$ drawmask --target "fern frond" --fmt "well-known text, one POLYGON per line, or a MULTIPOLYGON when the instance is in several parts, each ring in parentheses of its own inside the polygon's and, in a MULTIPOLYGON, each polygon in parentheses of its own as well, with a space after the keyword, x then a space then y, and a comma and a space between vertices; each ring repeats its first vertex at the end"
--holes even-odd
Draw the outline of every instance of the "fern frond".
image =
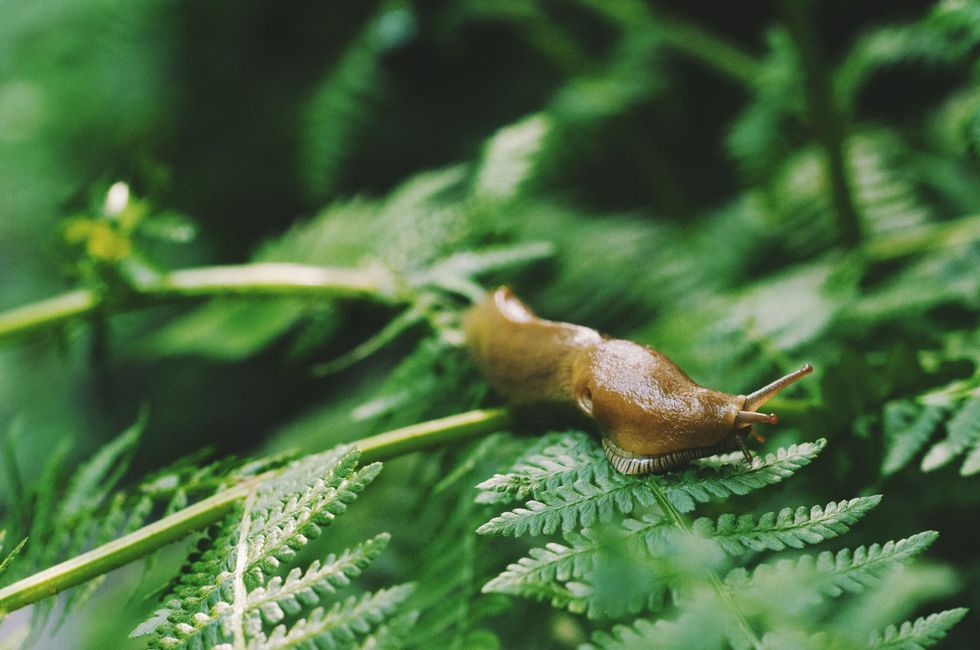
POLYGON ((757 522, 752 515, 737 516, 730 514, 721 515, 716 521, 705 517, 697 519, 692 526, 692 532, 702 537, 714 540, 728 553, 736 555, 754 551, 771 550, 778 551, 787 548, 802 548, 807 544, 815 544, 842 534, 880 502, 881 496, 875 495, 828 503, 825 507, 815 506, 811 508, 801 507, 795 509, 787 508, 761 515, 757 522))
POLYGON ((945 410, 934 406, 921 407, 910 401, 893 401, 885 405, 883 417, 883 426, 886 449, 881 468, 882 475, 890 475, 903 468, 924 446, 943 418, 945 410))
POLYGON ((525 118, 498 131, 485 145, 481 164, 474 178, 474 194, 480 198, 496 201, 504 201, 514 198, 520 190, 522 185, 532 177, 544 141, 553 127, 547 114, 537 114, 525 118))
POLYGON ((299 647, 313 647, 325 649, 346 648, 368 633, 395 610, 411 593, 413 586, 401 585, 358 597, 350 597, 341 603, 337 603, 328 611, 318 608, 312 611, 308 617, 299 620, 288 629, 283 625, 277 626, 267 638, 258 638, 248 645, 248 650, 275 650, 299 647))
POLYGON ((594 632, 591 643, 580 645, 578 650, 646 650, 650 648, 669 648, 696 647, 700 649, 719 648, 723 647, 723 637, 715 625, 707 625, 695 615, 685 614, 674 620, 661 619, 657 620, 639 619, 627 625, 616 625, 609 632, 603 631, 594 632))
POLYGON ((362 639, 356 647, 357 650, 399 650, 406 647, 405 639, 415 625, 418 618, 418 612, 410 612, 398 616, 377 627, 372 633, 362 639))
POLYGON ((370 108, 377 102, 383 76, 380 60, 385 50, 384 42, 378 35, 380 18, 376 17, 370 22, 347 48, 334 67, 319 81, 303 110, 302 121, 302 162, 301 171, 310 196, 318 201, 326 198, 338 183, 341 168, 365 122, 370 108))
POLYGON ((508 566, 506 570, 486 584, 482 590, 486 593, 494 592, 518 595, 529 595, 525 590, 526 585, 538 583, 563 582, 589 575, 594 567, 596 553, 601 546, 594 538, 587 534, 571 535, 567 537, 573 542, 572 546, 552 542, 541 548, 530 548, 529 555, 508 566))
POLYGON ((547 549, 532 549, 530 558, 523 558, 516 564, 509 565, 507 570, 486 584, 481 590, 485 593, 498 593, 518 596, 549 603, 556 609, 565 609, 572 613, 581 614, 589 614, 593 591, 591 586, 573 579, 561 581, 556 578, 547 579, 548 568, 542 569, 540 565, 557 564, 574 560, 574 556, 589 557, 587 550, 578 551, 559 544, 549 544, 547 549))
POLYGON ((756 81, 753 99, 730 127, 725 143, 731 156, 737 161, 745 174, 752 179, 758 179, 769 169, 773 168, 792 151, 796 133, 799 129, 795 122, 804 112, 804 105, 801 99, 804 95, 801 85, 799 56, 786 30, 776 29, 768 31, 766 38, 769 51, 765 64, 761 68, 762 76, 756 81))
POLYGON ((90 510, 101 503, 106 496, 110 493, 127 469, 129 458, 135 450, 147 422, 147 411, 144 407, 141 411, 137 421, 112 441, 102 447, 74 473, 59 507, 59 517, 68 519, 85 510, 90 510))
POLYGON ((346 510, 347 505, 355 500, 364 487, 376 477, 382 466, 378 463, 367 466, 356 472, 352 471, 360 454, 351 451, 322 479, 316 478, 304 492, 298 492, 290 495, 263 511, 258 511, 253 521, 253 534, 249 549, 249 575, 257 581, 264 579, 270 573, 276 570, 281 562, 290 562, 295 555, 295 551, 307 543, 309 538, 318 536, 320 531, 346 510))
POLYGON ((761 564, 750 574, 744 569, 735 569, 729 573, 724 582, 734 592, 753 590, 765 591, 765 585, 791 579, 798 584, 806 584, 813 590, 825 595, 835 597, 845 592, 860 592, 875 584, 884 572, 916 556, 933 543, 939 534, 933 531, 926 531, 898 541, 890 541, 883 545, 873 544, 869 547, 861 546, 853 550, 845 549, 836 553, 824 552, 817 556, 805 555, 796 560, 781 560, 773 564, 761 564))
POLYGON ((811 442, 792 445, 761 457, 756 457, 750 467, 740 462, 719 468, 697 468, 646 480, 656 481, 672 505, 683 513, 692 511, 697 503, 703 503, 735 495, 743 495, 760 488, 780 482, 810 463, 826 445, 826 438, 811 442))
POLYGON ((939 2, 926 18, 908 25, 885 27, 870 33, 858 41, 837 74, 835 93, 842 105, 848 106, 852 104, 857 93, 865 81, 877 70, 886 66, 912 61, 934 67, 949 65, 970 52, 972 48, 980 39, 980 31, 976 27, 980 19, 980 12, 972 2, 939 2))
POLYGON ((904 169, 901 161, 908 153, 900 142, 887 132, 862 132, 851 137, 847 150, 850 167, 852 171, 854 200, 870 230, 877 233, 893 231, 920 225, 931 219, 931 213, 919 195, 914 176, 904 169))
POLYGON ((906 650, 917 650, 933 646, 943 639, 951 628, 964 618, 968 611, 968 608, 954 608, 916 619, 915 621, 905 621, 898 627, 891 625, 880 631, 873 632, 869 637, 868 648, 890 648, 906 650))
POLYGON ((564 433, 548 433, 534 444, 517 460, 506 474, 497 474, 476 486, 483 492, 476 498, 478 503, 499 503, 532 497, 536 499, 546 492, 552 491, 560 485, 580 480, 591 481, 598 466, 596 446, 593 439, 582 431, 571 431, 564 433))
POLYGON ((930 471, 940 468, 948 463, 954 458, 968 450, 974 450, 970 455, 970 464, 964 464, 960 472, 965 475, 980 471, 980 467, 972 459, 978 452, 974 451, 980 447, 980 397, 974 397, 966 402, 950 419, 947 423, 948 437, 932 446, 922 461, 922 471, 930 471))
POLYGON ((596 531, 588 529, 565 535, 567 544, 551 542, 540 548, 532 548, 527 556, 509 565, 507 569, 484 585, 482 591, 486 593, 500 593, 547 601, 555 607, 567 609, 574 613, 585 613, 592 618, 611 614, 609 605, 615 605, 618 613, 625 612, 634 613, 661 600, 667 584, 662 581, 646 585, 640 597, 628 597, 620 592, 616 603, 600 602, 591 584, 595 571, 602 561, 608 558, 609 542, 618 542, 637 545, 648 555, 654 552, 654 536, 663 535, 668 528, 663 519, 650 517, 643 520, 627 520, 613 531, 608 531, 609 539, 600 539, 596 531))
POLYGON ((742 495, 759 488, 779 482, 810 462, 827 443, 822 439, 816 442, 794 445, 753 461, 748 467, 741 463, 717 469, 711 468, 690 469, 674 474, 641 478, 623 475, 613 470, 602 452, 593 441, 592 451, 579 453, 578 442, 569 448, 577 455, 561 454, 562 447, 552 448, 551 456, 544 456, 518 474, 523 480, 507 476, 492 480, 491 488, 518 491, 540 491, 539 498, 527 501, 524 507, 503 513, 482 525, 477 531, 481 534, 524 535, 550 534, 560 529, 565 532, 592 525, 597 521, 608 522, 616 512, 628 514, 636 507, 654 505, 656 500, 649 484, 654 484, 681 513, 693 510, 696 504, 733 495, 742 495), (543 489, 546 482, 555 483, 554 489, 543 489))
POLYGON ((481 399, 486 395, 487 387, 485 383, 476 380, 477 369, 459 348, 440 338, 432 337, 423 341, 412 354, 406 357, 378 388, 372 399, 364 402, 355 408, 352 414, 357 421, 384 418, 387 426, 399 423, 411 423, 446 414, 444 404, 438 396, 454 394, 454 403, 475 408, 481 399))
POLYGON ((258 639, 264 622, 277 623, 287 615, 300 613, 359 573, 383 549, 388 537, 381 536, 303 570, 295 569, 283 579, 275 575, 281 564, 292 562, 297 551, 342 513, 381 469, 378 463, 357 470, 358 450, 344 446, 295 461, 275 477, 262 484, 250 495, 243 510, 229 515, 217 528, 212 542, 184 572, 164 607, 134 632, 134 636, 152 633, 151 646, 175 647, 236 636, 240 641, 246 635, 258 639))
POLYGON ((246 608, 247 614, 261 615, 265 622, 278 624, 287 614, 295 615, 319 601, 323 595, 336 593, 337 589, 348 586, 351 578, 360 574, 386 547, 390 539, 390 535, 383 533, 350 549, 346 549, 338 556, 331 554, 321 563, 315 560, 304 572, 294 567, 285 578, 273 577, 265 587, 260 587, 249 593, 246 608))
MULTIPOLYGON (((23 538, 4 558, 0 563, 0 576, 5 572, 12 562, 18 555, 24 547, 27 542, 27 538, 23 538)), ((4 538, 5 536, 5 530, 4 532, 4 538)))
POLYGON ((527 534, 534 535, 550 534, 558 530, 568 533, 578 528, 591 526, 597 522, 609 522, 616 512, 629 513, 637 506, 653 506, 656 500, 649 488, 641 481, 614 472, 603 457, 596 459, 590 480, 580 479, 558 485, 555 489, 541 494, 541 500, 532 499, 526 502, 524 507, 505 512, 482 525, 476 531, 480 534, 495 534, 519 536, 527 534))

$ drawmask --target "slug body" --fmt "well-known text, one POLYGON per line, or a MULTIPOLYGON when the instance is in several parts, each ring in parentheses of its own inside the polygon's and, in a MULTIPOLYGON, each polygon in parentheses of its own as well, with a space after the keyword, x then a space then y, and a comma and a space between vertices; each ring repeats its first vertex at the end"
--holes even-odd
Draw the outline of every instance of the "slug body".
POLYGON ((629 341, 605 337, 591 328, 540 319, 505 286, 491 293, 466 313, 464 323, 467 346, 480 369, 498 393, 515 405, 550 404, 575 409, 595 421, 611 464, 622 473, 637 474, 666 471, 697 458, 740 447, 750 461, 744 441, 754 423, 776 423, 776 417, 753 411, 780 390, 811 370, 808 366, 750 395, 731 395, 697 385, 666 356, 652 348, 629 341))

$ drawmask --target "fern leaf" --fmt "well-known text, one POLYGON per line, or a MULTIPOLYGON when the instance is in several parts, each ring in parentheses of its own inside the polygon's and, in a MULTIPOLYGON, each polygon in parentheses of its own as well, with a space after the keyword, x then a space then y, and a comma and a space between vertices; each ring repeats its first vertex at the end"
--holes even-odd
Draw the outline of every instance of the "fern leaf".
POLYGON ((384 49, 376 34, 378 20, 373 20, 346 50, 336 65, 316 87, 305 108, 302 122, 303 134, 302 165, 301 170, 311 197, 322 201, 336 186, 342 166, 366 120, 367 108, 376 102, 383 77, 380 62, 384 49))
POLYGON ((960 470, 960 474, 964 476, 970 476, 980 472, 980 444, 976 444, 971 451, 966 457, 960 470))
POLYGON ((477 488, 483 491, 477 498, 477 502, 486 503, 510 501, 532 497, 537 499, 546 492, 552 491, 560 485, 580 480, 591 481, 595 470, 605 460, 592 439, 583 432, 573 431, 565 433, 549 433, 534 444, 514 464, 508 473, 495 475, 479 484, 477 488))
MULTIPOLYGON (((486 584, 481 590, 485 593, 498 593, 519 596, 537 601, 550 603, 555 609, 565 609, 572 613, 579 614, 588 614, 593 592, 592 587, 578 580, 559 581, 535 574, 539 572, 543 574, 549 571, 534 565, 556 564, 566 561, 574 561, 575 550, 558 544, 549 544, 547 549, 532 549, 531 556, 509 566, 507 570, 486 584)), ((587 557, 587 551, 582 550, 583 557, 587 557)))
POLYGON ((589 529, 565 534, 566 544, 552 542, 541 548, 532 548, 527 556, 508 566, 506 570, 484 586, 484 592, 497 591, 504 593, 519 593, 514 586, 524 582, 568 581, 587 577, 593 570, 598 552, 610 543, 625 542, 649 553, 655 548, 657 541, 670 529, 664 518, 645 515, 642 519, 627 519, 613 529, 603 529, 603 540, 599 539, 595 530, 589 529))
POLYGON ((701 649, 719 648, 724 647, 724 637, 716 625, 707 624, 691 614, 685 614, 674 620, 657 620, 639 619, 627 625, 615 625, 610 632, 601 631, 594 633, 591 642, 579 646, 579 650, 646 650, 650 648, 671 648, 694 647, 701 649))
POLYGON ((499 201, 505 201, 517 195, 522 185, 531 177, 544 141, 553 127, 546 114, 536 114, 499 130, 485 145, 481 166, 475 176, 475 194, 482 198, 499 201))
POLYGON ((145 427, 147 419, 147 409, 142 409, 136 422, 115 439, 102 447, 84 464, 75 472, 63 498, 59 511, 59 517, 69 518, 85 510, 90 510, 101 503, 122 476, 128 466, 128 459, 133 453, 145 427))
POLYGON ((350 585, 350 577, 355 577, 383 551, 390 539, 390 535, 384 533, 342 552, 339 556, 329 555, 322 564, 316 560, 303 572, 298 568, 293 568, 285 578, 275 577, 264 587, 260 587, 248 594, 246 611, 259 615, 268 623, 279 623, 287 614, 295 615, 319 601, 322 595, 336 593, 337 589, 350 585))
POLYGON ((317 536, 322 528, 327 526, 353 502, 366 485, 376 477, 382 466, 378 463, 368 466, 352 474, 345 473, 356 461, 359 453, 351 452, 338 464, 336 472, 330 472, 325 478, 315 480, 306 491, 297 496, 289 496, 282 502, 257 515, 253 522, 254 536, 249 548, 249 575, 260 581, 268 573, 276 570, 281 562, 288 562, 294 557, 296 549, 306 544, 309 538, 317 536))
POLYGON ((360 650, 399 650, 406 647, 405 639, 414 627, 419 616, 418 612, 409 612, 398 616, 379 626, 369 635, 362 639, 356 648, 360 650))
POLYGON ((333 606, 328 612, 318 607, 307 617, 298 621, 288 629, 282 625, 277 626, 267 638, 260 638, 249 644, 249 650, 274 650, 298 647, 314 647, 323 649, 346 648, 362 637, 370 633, 373 628, 391 614, 411 594, 412 585, 401 585, 389 589, 350 598, 333 606))
POLYGON ((771 550, 778 551, 787 548, 802 548, 807 544, 815 544, 842 534, 880 502, 882 496, 876 495, 829 503, 825 506, 801 507, 794 509, 788 508, 764 514, 756 521, 752 515, 735 516, 730 514, 722 515, 717 521, 703 517, 693 522, 692 531, 697 535, 714 540, 728 553, 736 555, 754 551, 771 550))
POLYGON ((616 512, 629 513, 637 506, 653 506, 656 500, 651 490, 641 481, 616 473, 603 457, 593 462, 590 479, 579 479, 558 485, 552 490, 541 493, 540 500, 533 499, 526 502, 525 507, 506 512, 488 521, 477 529, 478 534, 497 534, 519 536, 527 534, 534 535, 550 534, 559 529, 566 533, 579 528, 591 526, 598 521, 608 522, 616 512))
POLYGON ((596 531, 587 529, 579 533, 566 533, 567 544, 551 542, 540 548, 530 549, 529 555, 508 566, 506 570, 485 584, 482 590, 486 593, 500 593, 547 601, 555 607, 567 609, 574 613, 586 613, 591 618, 634 613, 660 600, 666 585, 658 580, 644 586, 642 593, 628 597, 619 591, 614 603, 607 598, 600 598, 591 585, 596 568, 604 560, 608 560, 609 542, 635 543, 648 553, 652 553, 654 535, 666 529, 663 518, 648 518, 643 521, 627 520, 614 531, 609 531, 610 539, 599 539, 596 531))
POLYGON ((541 548, 531 548, 529 555, 508 566, 506 570, 483 586, 483 593, 495 592, 516 595, 529 595, 525 590, 525 585, 558 581, 565 582, 588 575, 593 569, 596 551, 600 548, 600 544, 589 535, 578 535, 579 539, 570 546, 552 542, 541 548))
POLYGON ((891 625, 880 631, 873 632, 869 637, 868 648, 892 648, 906 650, 917 650, 933 646, 943 639, 951 628, 964 618, 969 609, 963 608, 955 608, 919 618, 913 622, 909 621, 904 622, 898 627, 891 625))
POLYGON ((672 505, 683 514, 694 509, 696 503, 703 503, 735 495, 743 495, 760 488, 780 482, 811 462, 827 444, 824 438, 811 443, 803 443, 780 449, 761 458, 755 458, 750 466, 739 463, 715 469, 710 467, 690 469, 682 472, 646 479, 658 484, 672 505))
POLYGON ((965 451, 980 445, 980 399, 975 398, 969 400, 947 423, 948 434, 947 438, 935 444, 926 454, 922 462, 922 471, 930 471, 940 468, 965 451))
MULTIPOLYGON (((506 269, 510 267, 521 266, 548 258, 555 254, 554 247, 548 242, 527 242, 525 243, 485 247, 477 250, 454 253, 421 272, 412 275, 411 283, 418 286, 431 285, 452 289, 461 283, 488 272, 506 269)), ((471 296, 475 302, 483 298, 484 290, 477 286, 477 292, 471 296)))
POLYGON ((27 538, 23 538, 4 558, 0 563, 0 576, 4 573, 10 565, 12 561, 16 558, 23 548, 27 541, 27 538))
POLYGON ((924 446, 942 419, 945 409, 933 406, 919 407, 911 401, 894 401, 885 405, 883 417, 883 425, 886 449, 881 468, 882 475, 890 475, 903 468, 924 446))
MULTIPOLYGON (((503 513, 482 525, 477 531, 481 534, 524 535, 550 534, 560 529, 564 532, 590 526, 597 521, 608 522, 616 512, 628 514, 637 506, 650 506, 657 502, 650 484, 656 486, 679 512, 692 511, 696 503, 741 494, 781 481, 809 463, 827 443, 822 439, 814 443, 795 445, 754 460, 752 465, 737 464, 717 469, 711 468, 689 469, 676 474, 639 478, 623 475, 614 471, 593 441, 593 451, 574 455, 559 455, 555 461, 529 463, 524 472, 514 472, 524 480, 507 476, 492 479, 488 487, 502 490, 539 492, 538 498, 530 500, 522 507, 503 513), (556 487, 549 490, 543 487, 552 484, 556 487)), ((579 449, 577 442, 571 449, 579 449)))
POLYGON ((380 539, 328 561, 323 565, 311 566, 304 575, 298 571, 290 573, 284 581, 270 576, 284 563, 292 561, 297 550, 343 512, 380 470, 378 463, 357 470, 358 450, 341 446, 333 450, 294 461, 277 476, 260 485, 243 512, 231 513, 217 529, 215 539, 182 575, 163 608, 135 631, 134 636, 152 632, 151 645, 166 647, 228 637, 233 629, 245 629, 252 635, 261 632, 261 615, 272 621, 295 609, 294 605, 311 602, 315 593, 327 593, 334 583, 341 584, 351 575, 356 575, 380 550, 380 539), (251 601, 242 590, 256 594, 251 601))
POLYGON ((980 40, 980 32, 975 27, 980 15, 974 4, 969 2, 939 2, 925 19, 908 25, 885 27, 870 33, 859 41, 845 61, 837 75, 836 94, 842 105, 850 105, 866 79, 870 78, 873 72, 883 67, 914 61, 931 66, 941 66, 950 64, 971 51, 972 47, 980 40))
POLYGON ((732 591, 759 590, 765 592, 765 586, 784 581, 792 581, 797 584, 806 584, 816 591, 825 595, 835 597, 845 592, 859 592, 876 583, 884 572, 916 556, 935 541, 938 535, 935 531, 926 531, 898 541, 890 541, 883 545, 873 544, 869 547, 861 546, 853 550, 845 549, 836 553, 824 552, 817 556, 805 555, 796 560, 782 560, 775 563, 759 565, 751 575, 744 569, 735 569, 726 576, 725 583, 732 591))

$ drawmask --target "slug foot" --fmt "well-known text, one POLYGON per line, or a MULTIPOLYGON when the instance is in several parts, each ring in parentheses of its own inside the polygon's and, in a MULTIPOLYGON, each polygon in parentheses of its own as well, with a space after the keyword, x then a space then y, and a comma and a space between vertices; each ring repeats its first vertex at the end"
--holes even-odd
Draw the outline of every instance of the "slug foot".
POLYGON ((731 447, 726 441, 713 446, 692 448, 675 451, 656 456, 646 456, 637 454, 624 450, 607 438, 603 437, 602 442, 606 457, 615 469, 621 473, 635 476, 656 473, 663 473, 684 465, 692 460, 730 451, 731 447))

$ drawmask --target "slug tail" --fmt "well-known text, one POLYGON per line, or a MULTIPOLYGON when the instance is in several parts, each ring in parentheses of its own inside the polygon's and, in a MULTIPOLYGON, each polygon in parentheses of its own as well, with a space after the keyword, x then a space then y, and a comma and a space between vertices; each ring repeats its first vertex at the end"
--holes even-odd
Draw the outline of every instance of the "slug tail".
MULTIPOLYGON (((800 369, 785 376, 754 392, 747 396, 740 415, 743 413, 756 411, 760 407, 785 388, 798 381, 805 376, 811 373, 813 369, 811 365, 807 363, 800 369)), ((762 420, 757 420, 757 422, 762 422, 762 420)))

